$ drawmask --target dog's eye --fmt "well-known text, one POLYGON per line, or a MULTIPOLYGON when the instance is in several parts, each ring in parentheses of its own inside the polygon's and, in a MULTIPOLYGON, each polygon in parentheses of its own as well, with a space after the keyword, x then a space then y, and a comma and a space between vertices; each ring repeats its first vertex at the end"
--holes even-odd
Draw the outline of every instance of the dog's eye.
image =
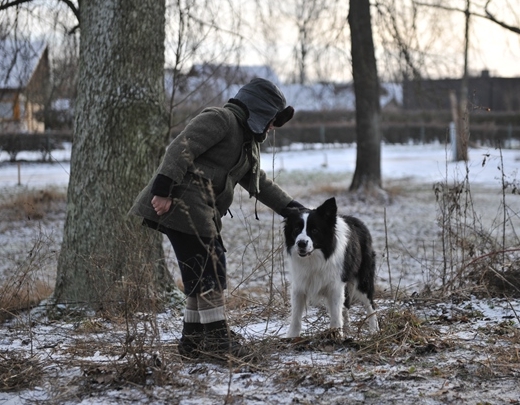
POLYGON ((312 236, 313 235, 317 235, 319 231, 318 230, 317 228, 313 228, 311 231, 312 236))
POLYGON ((301 229, 297 227, 298 228, 294 228, 292 233, 293 237, 295 237, 299 235, 301 231, 301 229))

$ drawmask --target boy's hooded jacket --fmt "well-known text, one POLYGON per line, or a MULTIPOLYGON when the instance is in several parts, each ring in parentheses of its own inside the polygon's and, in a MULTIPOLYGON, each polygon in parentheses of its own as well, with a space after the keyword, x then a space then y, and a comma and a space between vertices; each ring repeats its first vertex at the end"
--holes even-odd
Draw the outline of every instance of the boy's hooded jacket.
POLYGON ((260 201, 278 213, 292 201, 291 197, 266 176, 265 172, 260 169, 260 143, 265 140, 268 127, 274 119, 274 126, 281 126, 292 117, 294 109, 285 106, 285 98, 275 85, 265 79, 253 79, 250 83, 242 87, 235 97, 221 108, 215 107, 205 109, 191 121, 183 131, 169 145, 159 167, 147 186, 142 190, 131 209, 131 213, 142 217, 148 225, 160 230, 164 227, 191 234, 207 237, 215 237, 220 233, 222 216, 226 214, 233 200, 234 188, 239 184, 260 201), (159 217, 150 203, 154 195, 172 197, 173 201, 171 211, 159 217))

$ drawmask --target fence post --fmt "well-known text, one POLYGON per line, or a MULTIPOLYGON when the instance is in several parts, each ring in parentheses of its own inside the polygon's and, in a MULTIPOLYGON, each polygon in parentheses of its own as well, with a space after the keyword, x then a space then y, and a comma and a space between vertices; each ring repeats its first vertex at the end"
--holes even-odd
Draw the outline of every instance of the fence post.
POLYGON ((22 185, 21 184, 21 164, 19 161, 17 165, 18 173, 18 186, 22 185))
POLYGON ((322 144, 322 148, 325 148, 326 141, 325 140, 325 127, 322 123, 322 125, 320 125, 320 140, 322 144))
POLYGON ((455 122, 450 122, 449 129, 450 138, 452 154, 452 160, 456 162, 457 156, 457 135, 456 126, 455 122))

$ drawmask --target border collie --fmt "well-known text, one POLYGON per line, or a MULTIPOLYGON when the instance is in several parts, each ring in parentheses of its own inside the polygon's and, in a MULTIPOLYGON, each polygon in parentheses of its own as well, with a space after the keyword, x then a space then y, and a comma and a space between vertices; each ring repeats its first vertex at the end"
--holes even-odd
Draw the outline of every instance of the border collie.
POLYGON ((291 321, 287 337, 294 338, 300 335, 303 311, 308 303, 315 303, 323 297, 330 317, 330 328, 341 336, 343 331, 343 305, 347 309, 345 318, 348 324, 348 311, 353 298, 359 299, 366 309, 370 329, 373 333, 379 329, 373 300, 375 271, 375 254, 372 248, 372 239, 368 229, 360 220, 354 217, 338 215, 336 201, 334 197, 327 200, 316 209, 301 211, 291 208, 282 213, 286 218, 284 228, 285 242, 288 255, 291 278, 291 321))

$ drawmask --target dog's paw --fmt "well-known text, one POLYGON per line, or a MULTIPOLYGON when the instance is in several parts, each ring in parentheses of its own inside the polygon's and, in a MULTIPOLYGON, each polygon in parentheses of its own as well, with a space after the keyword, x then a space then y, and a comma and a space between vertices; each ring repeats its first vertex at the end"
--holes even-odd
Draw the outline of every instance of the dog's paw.
POLYGON ((297 336, 299 337, 291 337, 283 338, 280 340, 290 348, 297 351, 302 351, 306 350, 310 347, 312 343, 312 339, 309 337, 303 337, 297 336))
POLYGON ((283 343, 292 344, 297 344, 307 340, 308 339, 298 336, 296 337, 287 337, 281 338, 281 340, 283 343))
POLYGON ((325 331, 320 334, 320 339, 327 340, 335 342, 341 342, 343 338, 343 332, 341 329, 337 328, 332 328, 325 331))

